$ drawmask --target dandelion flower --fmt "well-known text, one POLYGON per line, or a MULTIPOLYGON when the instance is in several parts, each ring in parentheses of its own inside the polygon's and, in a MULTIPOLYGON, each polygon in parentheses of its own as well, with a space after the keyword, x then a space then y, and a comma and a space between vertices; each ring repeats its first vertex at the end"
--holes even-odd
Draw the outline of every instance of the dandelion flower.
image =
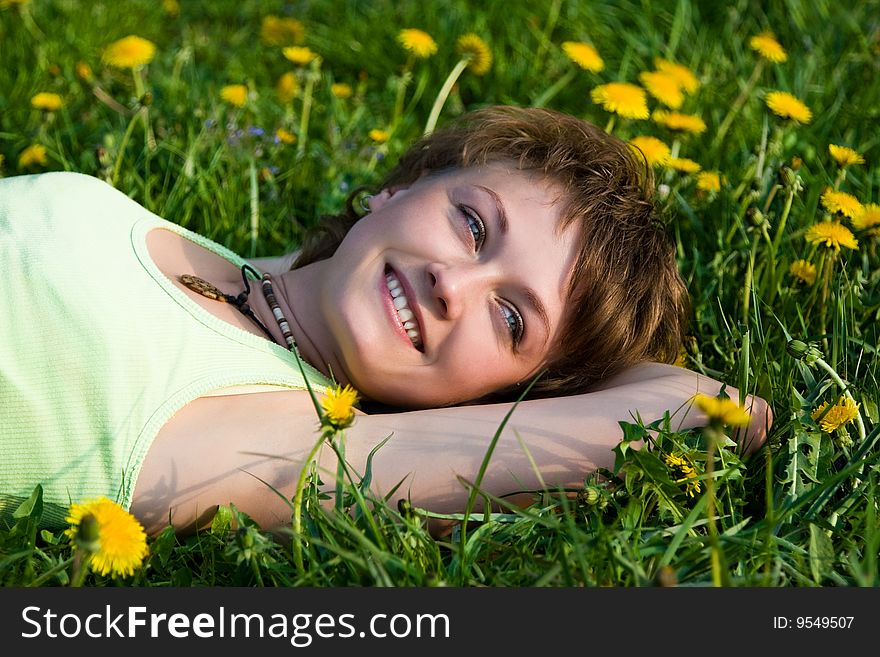
POLYGON ((298 45, 303 42, 305 35, 305 30, 303 24, 298 20, 291 18, 282 18, 274 15, 270 15, 263 18, 261 25, 260 36, 263 41, 269 45, 280 46, 289 46, 298 45))
POLYGON ((817 269, 815 265, 804 259, 799 259, 792 263, 789 268, 789 273, 799 281, 809 286, 813 285, 815 282, 817 274, 817 269))
POLYGON ((276 93, 280 101, 285 104, 291 102, 298 92, 298 83, 295 74, 292 72, 286 72, 280 76, 276 84, 276 93))
POLYGON ((670 147, 658 138, 651 136, 637 136, 631 139, 629 143, 643 154, 648 164, 652 166, 659 166, 666 163, 670 156, 670 147))
POLYGON ((370 139, 379 144, 386 142, 389 139, 390 135, 387 131, 380 129, 373 129, 369 131, 368 135, 370 139))
POLYGON ((750 38, 749 47, 765 59, 775 63, 781 63, 787 61, 787 54, 772 32, 766 31, 750 38))
POLYGON ((569 59, 583 69, 594 73, 598 73, 604 69, 604 63, 594 46, 586 43, 567 41, 562 43, 561 47, 569 59))
POLYGON ((408 51, 418 58, 423 59, 427 58, 437 53, 438 47, 434 39, 427 33, 419 29, 411 28, 400 30, 398 36, 398 40, 404 49, 408 51))
POLYGON ((667 167, 680 172, 690 174, 699 172, 701 169, 701 165, 693 160, 686 158, 670 158, 664 163, 667 167))
POLYGON ((647 119, 649 115, 645 90, 636 85, 628 83, 613 82, 595 87, 591 92, 591 98, 593 102, 599 104, 607 111, 615 113, 625 118, 638 119, 647 119))
POLYGON ((834 159, 841 168, 855 164, 863 164, 865 160, 863 156, 854 150, 848 147, 833 144, 829 144, 829 152, 834 159))
POLYGON ((652 120, 672 130, 700 134, 706 130, 706 124, 699 116, 657 109, 652 114, 652 120))
POLYGON ((31 105, 36 109, 47 111, 57 111, 63 106, 63 102, 61 96, 57 94, 48 92, 39 92, 31 98, 31 105))
POLYGON ((677 479, 676 483, 680 484, 685 483, 686 487, 685 491, 688 496, 692 497, 701 491, 700 483, 697 479, 697 474, 692 464, 685 458, 671 454, 664 454, 663 459, 668 468, 672 470, 677 479))
POLYGON ((677 79, 679 83, 686 93, 692 94, 698 89, 700 84, 698 79, 692 71, 686 66, 669 61, 659 57, 654 58, 655 69, 660 72, 666 73, 677 79))
POLYGON ((703 394, 698 394, 694 396, 694 401, 699 409, 705 413, 711 421, 715 421, 728 426, 747 426, 750 421, 750 414, 741 406, 731 399, 727 398, 713 397, 703 394))
POLYGON ((247 100, 248 92, 247 87, 242 84, 225 85, 220 91, 220 96, 223 100, 236 107, 240 108, 244 106, 247 100))
POLYGON ((331 85, 331 94, 337 98, 342 99, 347 99, 353 95, 353 91, 352 87, 348 84, 344 83, 335 83, 331 85))
POLYGON ((851 422, 858 416, 859 404, 849 397, 841 397, 836 404, 826 411, 829 402, 825 402, 815 409, 811 415, 812 419, 818 421, 821 429, 827 433, 831 433, 848 423, 851 422))
POLYGON ((834 249, 839 252, 842 246, 853 250, 858 248, 858 241, 850 230, 838 222, 824 221, 815 224, 806 231, 805 235, 805 239, 812 244, 824 244, 825 247, 834 249))
POLYGON ((319 56, 307 47, 293 46, 282 48, 282 52, 285 58, 299 66, 305 66, 314 60, 319 56))
POLYGON ((48 162, 46 148, 40 144, 32 144, 24 149, 19 156, 18 161, 19 167, 24 168, 30 167, 36 165, 41 165, 45 166, 48 162))
POLYGON ((113 501, 103 497, 70 506, 66 520, 71 525, 64 533, 72 539, 76 538, 78 530, 85 517, 90 516, 96 521, 98 532, 98 543, 96 551, 91 554, 91 564, 100 575, 129 576, 141 565, 148 552, 145 530, 134 517, 113 501))
POLYGON ((468 69, 475 75, 481 76, 486 74, 490 70, 493 59, 492 53, 489 47, 483 39, 478 35, 474 33, 468 33, 459 38, 456 45, 458 53, 463 57, 469 57, 468 69))
POLYGON ((93 73, 91 67, 86 63, 80 60, 75 66, 75 72, 78 77, 86 83, 90 83, 93 79, 93 73))
POLYGON ((162 4, 163 8, 168 15, 172 17, 177 17, 180 12, 180 6, 178 0, 163 0, 162 4))
POLYGON ((358 392, 348 384, 344 387, 337 385, 335 389, 331 389, 320 403, 324 412, 323 427, 330 429, 337 430, 345 428, 352 424, 354 417, 354 406, 358 399, 358 392))
POLYGON ((276 132, 275 137, 276 135, 277 142, 282 143, 289 145, 295 143, 296 137, 294 134, 283 128, 279 128, 276 132))
POLYGON ((860 214, 863 210, 862 204, 853 196, 847 193, 833 190, 830 187, 825 190, 820 199, 823 207, 832 213, 839 213, 851 219, 860 214))
POLYGON ((863 206, 862 212, 852 218, 851 222, 854 228, 858 230, 866 230, 871 229, 871 234, 877 234, 880 226, 880 205, 872 203, 863 206))
POLYGON ((649 71, 640 73, 639 78, 642 83, 650 94, 665 105, 673 109, 679 109, 683 103, 684 97, 682 87, 678 79, 671 74, 660 71, 649 71))
POLYGON ((154 43, 135 35, 131 35, 114 42, 105 49, 102 56, 103 61, 111 66, 122 69, 132 69, 141 67, 151 62, 155 55, 156 47, 154 43))
POLYGON ((772 91, 767 94, 765 101, 769 109, 776 115, 786 119, 790 119, 796 122, 805 124, 810 122, 812 118, 812 111, 800 100, 791 94, 783 91, 772 91))
POLYGON ((703 171, 698 173, 696 180, 697 189, 707 192, 718 192, 721 188, 721 183, 720 174, 716 171, 703 171))

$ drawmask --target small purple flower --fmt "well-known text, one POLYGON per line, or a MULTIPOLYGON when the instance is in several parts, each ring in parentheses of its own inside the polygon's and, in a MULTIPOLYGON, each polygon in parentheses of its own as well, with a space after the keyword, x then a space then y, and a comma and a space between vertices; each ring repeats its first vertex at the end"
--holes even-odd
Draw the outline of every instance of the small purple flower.
POLYGON ((205 120, 203 124, 205 128, 211 128, 215 126, 216 124, 216 120, 212 118, 210 118, 205 120))
POLYGON ((265 133, 264 129, 254 126, 249 126, 248 129, 249 134, 253 136, 263 136, 265 133))

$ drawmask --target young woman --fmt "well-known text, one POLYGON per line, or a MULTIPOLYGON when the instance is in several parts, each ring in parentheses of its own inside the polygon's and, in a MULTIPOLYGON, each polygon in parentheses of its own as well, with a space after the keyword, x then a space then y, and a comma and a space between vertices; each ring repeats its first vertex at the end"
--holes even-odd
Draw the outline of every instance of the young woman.
MULTIPOLYGON (((582 121, 547 110, 498 107, 477 111, 414 145, 360 213, 350 198, 346 214, 327 220, 296 256, 247 261, 227 249, 150 213, 113 188, 87 175, 57 173, 0 180, 0 257, 5 266, 0 295, 7 304, 0 326, 0 514, 7 514, 41 482, 44 488, 46 525, 61 525, 68 503, 103 494, 118 500, 154 533, 170 524, 185 532, 208 522, 218 505, 232 503, 267 528, 290 523, 289 499, 317 432, 317 416, 301 373, 320 394, 333 382, 354 385, 367 403, 346 435, 346 460, 359 473, 376 444, 391 436, 373 458, 373 489, 381 496, 400 484, 395 495, 437 512, 461 511, 480 466, 490 440, 521 391, 536 379, 530 398, 518 405, 500 438, 481 487, 496 496, 580 484, 587 473, 613 463, 612 449, 623 435, 618 423, 637 414, 648 423, 670 410, 677 427, 699 427, 706 419, 688 403, 696 392, 717 395, 723 383, 669 364, 677 355, 689 305, 667 235, 655 215, 646 167, 628 145, 582 121)), ((766 403, 750 398, 753 423, 740 439, 746 452, 760 446, 770 425, 766 403)), ((332 482, 335 455, 325 448, 319 460, 332 482)))

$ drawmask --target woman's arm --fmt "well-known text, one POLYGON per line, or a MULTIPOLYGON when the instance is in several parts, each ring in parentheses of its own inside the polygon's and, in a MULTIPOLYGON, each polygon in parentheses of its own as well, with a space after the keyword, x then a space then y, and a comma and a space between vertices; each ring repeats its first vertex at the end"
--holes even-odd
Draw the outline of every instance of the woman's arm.
MULTIPOLYGON (((290 392, 203 398, 185 407, 166 426, 151 448, 137 484, 133 512, 154 532, 164 527, 169 518, 179 528, 192 527, 209 518, 217 504, 233 503, 265 527, 289 524, 291 508, 268 487, 277 488, 288 500, 293 496, 301 465, 318 436, 316 414, 306 393, 290 392)), ((623 436, 618 421, 632 421, 636 414, 647 424, 671 412, 673 429, 703 426, 707 418, 687 403, 697 391, 716 396, 722 384, 691 371, 656 363, 633 367, 590 394, 524 401, 517 407, 502 432, 480 487, 497 496, 533 489, 579 486, 590 471, 614 465, 613 449, 623 436)), ((345 435, 346 461, 359 473, 363 473, 368 454, 383 438, 391 437, 373 456, 373 492, 385 495, 402 481, 394 499, 409 497, 414 505, 444 514, 464 510, 469 491, 459 480, 474 482, 495 432, 511 404, 490 404, 375 415, 359 415, 345 435)), ((764 440, 771 420, 766 402, 751 397, 753 422, 744 438, 752 451, 764 440)), ((334 481, 337 460, 331 449, 323 447, 319 461, 324 482, 334 481)), ((728 387, 727 392, 734 400, 739 392, 728 387)))

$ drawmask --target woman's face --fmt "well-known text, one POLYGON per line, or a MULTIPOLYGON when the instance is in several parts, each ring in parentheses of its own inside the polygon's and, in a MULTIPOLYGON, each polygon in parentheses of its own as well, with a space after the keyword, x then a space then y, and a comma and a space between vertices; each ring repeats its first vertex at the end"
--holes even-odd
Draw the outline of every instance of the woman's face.
POLYGON ((540 370, 557 335, 565 304, 565 293, 577 252, 577 239, 572 226, 560 231, 558 188, 536 176, 500 163, 483 167, 460 169, 423 177, 406 189, 384 190, 369 201, 371 212, 351 229, 332 258, 321 261, 317 311, 324 332, 309 331, 322 354, 332 354, 333 374, 340 383, 349 382, 367 398, 403 408, 431 407, 470 401, 520 381, 525 383, 540 370))

